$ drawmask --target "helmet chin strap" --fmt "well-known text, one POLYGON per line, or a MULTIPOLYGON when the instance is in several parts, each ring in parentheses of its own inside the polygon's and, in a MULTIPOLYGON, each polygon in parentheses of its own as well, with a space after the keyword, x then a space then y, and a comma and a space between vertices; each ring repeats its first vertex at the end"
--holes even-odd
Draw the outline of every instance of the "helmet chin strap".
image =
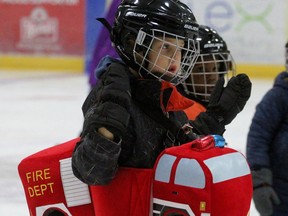
POLYGON ((166 81, 172 84, 172 85, 176 85, 174 84, 178 83, 178 79, 175 77, 171 77, 164 74, 164 76, 162 73, 158 72, 151 72, 156 76, 154 76, 143 69, 139 71, 140 75, 140 76, 144 78, 145 79, 154 79, 152 80, 158 79, 160 82, 159 77, 161 77, 161 81, 162 80, 166 81))

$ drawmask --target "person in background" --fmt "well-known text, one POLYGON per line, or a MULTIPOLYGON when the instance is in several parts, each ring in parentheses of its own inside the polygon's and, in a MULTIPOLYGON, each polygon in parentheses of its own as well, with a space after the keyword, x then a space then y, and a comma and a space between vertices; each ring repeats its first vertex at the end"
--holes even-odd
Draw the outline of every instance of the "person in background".
MULTIPOLYGON (((106 55, 108 55, 112 57, 118 57, 118 55, 116 51, 112 46, 112 44, 110 38, 109 33, 105 27, 106 26, 102 26, 101 30, 98 37, 99 38, 96 43, 95 50, 94 48, 92 60, 88 68, 89 79, 89 83, 90 87, 92 87, 96 84, 97 80, 95 74, 95 69, 99 63, 100 60, 106 55)), ((109 10, 107 12, 105 19, 107 23, 112 23, 114 20, 114 16, 118 7, 119 3, 120 5, 121 0, 112 0, 110 4, 109 10)))
POLYGON ((284 216, 288 215, 288 156, 288 75, 288 41, 285 46, 286 50, 286 71, 279 73, 275 79, 273 86, 263 97, 261 101, 257 104, 255 113, 252 120, 247 138, 247 145, 246 149, 247 159, 252 171, 253 183, 254 190, 253 197, 256 209, 257 209, 261 216, 284 216))
MULTIPOLYGON (((228 99, 238 101, 237 103, 232 103, 229 101, 221 108, 226 110, 228 115, 229 110, 242 110, 251 93, 251 83, 249 77, 245 74, 238 74, 236 77, 236 72, 235 63, 225 41, 214 28, 204 25, 199 25, 199 34, 197 39, 200 44, 200 54, 190 76, 186 79, 183 86, 179 85, 179 91, 185 93, 183 94, 194 101, 193 105, 184 110, 190 120, 195 120, 197 116, 203 112, 205 112, 208 106, 213 106, 213 104, 218 102, 214 94, 212 102, 210 101, 211 95, 213 92, 218 81, 217 88, 220 88, 213 93, 224 91, 223 90, 223 85, 224 79, 226 84, 227 84, 229 80, 229 84, 226 88, 232 88, 236 90, 229 93, 235 95, 228 99), (228 104, 230 104, 235 107, 229 107, 228 104)), ((225 117, 225 125, 228 125, 236 116, 236 115, 229 119, 225 117)), ((209 121, 210 125, 206 126, 211 128, 215 126, 211 124, 214 121, 209 121)), ((223 118, 219 116, 218 118, 223 118)))

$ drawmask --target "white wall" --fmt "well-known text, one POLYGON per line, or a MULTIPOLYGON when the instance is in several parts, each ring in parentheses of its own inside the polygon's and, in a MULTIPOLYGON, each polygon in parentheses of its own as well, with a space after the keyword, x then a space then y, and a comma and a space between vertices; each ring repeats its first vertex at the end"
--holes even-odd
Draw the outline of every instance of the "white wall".
POLYGON ((287 14, 288 2, 287 0, 243 0, 181 0, 191 8, 199 24, 204 24, 214 28, 218 31, 225 40, 235 59, 238 64, 271 64, 284 65, 284 46, 287 40, 288 18, 287 14))

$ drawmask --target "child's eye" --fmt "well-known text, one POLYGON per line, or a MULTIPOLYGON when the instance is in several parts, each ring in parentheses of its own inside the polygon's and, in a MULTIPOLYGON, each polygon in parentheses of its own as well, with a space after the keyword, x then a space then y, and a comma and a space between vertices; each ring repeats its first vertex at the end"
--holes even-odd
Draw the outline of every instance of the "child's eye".
POLYGON ((168 44, 163 44, 163 49, 169 49, 170 45, 168 44))
POLYGON ((196 73, 203 73, 204 71, 204 67, 202 66, 194 66, 193 72, 196 73))

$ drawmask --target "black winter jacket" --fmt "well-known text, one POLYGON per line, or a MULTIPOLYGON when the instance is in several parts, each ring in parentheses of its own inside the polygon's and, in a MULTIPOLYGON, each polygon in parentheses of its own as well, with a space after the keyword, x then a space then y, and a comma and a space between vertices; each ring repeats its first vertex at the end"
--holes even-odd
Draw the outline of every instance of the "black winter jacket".
MULTIPOLYGON (((125 85, 122 82, 122 87, 125 88, 130 85, 131 100, 126 107, 130 117, 126 133, 119 142, 114 142, 105 138, 98 133, 96 128, 91 127, 91 124, 87 124, 92 117, 87 115, 88 112, 99 105, 102 96, 105 92, 107 83, 107 72, 93 89, 85 101, 82 107, 85 119, 81 139, 75 148, 72 158, 72 166, 75 176, 84 182, 90 185, 101 185, 109 183, 114 177, 118 169, 118 166, 122 166, 142 168, 152 168, 159 154, 163 151, 165 147, 164 143, 167 138, 167 129, 163 126, 163 122, 155 120, 149 114, 150 110, 159 115, 164 115, 172 121, 179 129, 189 122, 187 117, 183 111, 179 111, 163 112, 160 105, 169 99, 171 92, 167 91, 162 95, 160 90, 161 82, 154 80, 139 80, 130 74, 129 70, 119 63, 113 63, 108 68, 118 69, 117 73, 129 73, 129 84, 125 85)), ((178 144, 182 144, 191 140, 195 139, 195 135, 191 133, 186 140, 178 144)), ((117 91, 114 92, 117 99, 117 91)))

